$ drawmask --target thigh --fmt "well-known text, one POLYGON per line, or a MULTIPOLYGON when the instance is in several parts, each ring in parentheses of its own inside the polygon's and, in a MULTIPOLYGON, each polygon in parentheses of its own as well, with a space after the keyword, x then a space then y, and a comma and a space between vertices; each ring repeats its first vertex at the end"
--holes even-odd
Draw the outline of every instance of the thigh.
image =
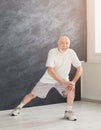
POLYGON ((55 87, 60 94, 64 97, 67 97, 67 94, 66 87, 61 85, 60 83, 56 83, 55 86, 55 87))
POLYGON ((40 82, 39 81, 33 89, 32 89, 31 93, 36 96, 41 98, 45 98, 47 95, 49 91, 53 86, 54 88, 54 84, 44 83, 40 82))

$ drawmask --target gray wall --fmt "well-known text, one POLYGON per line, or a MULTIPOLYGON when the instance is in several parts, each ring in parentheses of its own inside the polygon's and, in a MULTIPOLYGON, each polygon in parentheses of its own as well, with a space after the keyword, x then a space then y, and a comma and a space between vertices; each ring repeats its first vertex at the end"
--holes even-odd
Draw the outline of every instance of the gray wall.
MULTIPOLYGON (((62 0, 64 1, 58 0, 1 0, 0 3, 0 110, 11 109, 16 106, 27 93, 31 91, 34 86, 40 78, 45 70, 45 63, 47 56, 47 54, 50 48, 56 47, 56 42, 60 35, 64 34, 69 36, 71 40, 71 46, 77 53, 81 61, 82 60, 86 60, 86 23, 85 0, 62 0)), ((38 98, 27 105, 27 106, 40 105, 62 102, 66 101, 64 100, 54 88, 50 92, 45 100, 38 98)), ((78 84, 78 88, 76 96, 76 100, 80 100, 80 81, 78 84)))

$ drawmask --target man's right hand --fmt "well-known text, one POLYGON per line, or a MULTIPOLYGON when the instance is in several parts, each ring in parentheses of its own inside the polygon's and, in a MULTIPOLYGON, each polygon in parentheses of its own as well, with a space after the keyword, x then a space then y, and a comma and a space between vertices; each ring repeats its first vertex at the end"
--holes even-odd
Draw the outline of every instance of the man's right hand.
POLYGON ((70 86, 75 86, 75 83, 71 81, 65 81, 64 80, 63 85, 67 87, 70 86))

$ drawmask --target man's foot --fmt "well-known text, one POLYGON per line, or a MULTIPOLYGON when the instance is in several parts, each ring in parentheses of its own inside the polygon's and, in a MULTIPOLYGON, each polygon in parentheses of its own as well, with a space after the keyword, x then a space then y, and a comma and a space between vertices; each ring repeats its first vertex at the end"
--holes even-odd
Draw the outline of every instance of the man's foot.
POLYGON ((12 111, 11 116, 18 116, 21 112, 21 108, 16 108, 12 111))
POLYGON ((75 115, 72 111, 65 111, 64 118, 72 121, 76 121, 77 119, 75 115))

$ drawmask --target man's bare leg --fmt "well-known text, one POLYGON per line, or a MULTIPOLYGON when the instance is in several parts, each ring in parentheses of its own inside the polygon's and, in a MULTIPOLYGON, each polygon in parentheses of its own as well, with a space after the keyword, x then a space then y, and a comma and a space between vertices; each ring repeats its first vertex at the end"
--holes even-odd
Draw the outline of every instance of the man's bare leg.
POLYGON ((72 90, 68 90, 67 100, 67 104, 68 110, 71 110, 72 112, 72 108, 75 96, 75 89, 73 88, 72 90))
POLYGON ((76 121, 77 119, 72 111, 72 108, 75 96, 75 89, 73 88, 72 90, 68 90, 67 101, 67 110, 65 112, 64 118, 67 119, 71 120, 72 121, 76 121))
POLYGON ((13 110, 11 114, 11 116, 15 116, 19 115, 22 108, 33 99, 35 99, 37 97, 35 96, 31 93, 30 93, 26 95, 21 102, 16 108, 16 109, 13 110))

